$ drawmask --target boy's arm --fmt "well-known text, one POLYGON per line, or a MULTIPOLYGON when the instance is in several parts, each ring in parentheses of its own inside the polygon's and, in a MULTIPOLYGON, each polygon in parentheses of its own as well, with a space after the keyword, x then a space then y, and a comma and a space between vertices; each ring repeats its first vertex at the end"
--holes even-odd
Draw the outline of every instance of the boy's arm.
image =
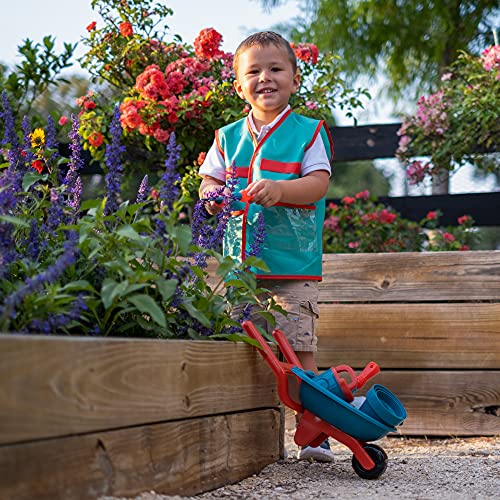
POLYGON ((303 205, 313 203, 319 200, 325 196, 328 189, 330 174, 325 170, 316 170, 298 179, 290 180, 273 181, 268 179, 262 179, 250 184, 247 190, 249 196, 253 196, 252 201, 267 208, 272 206, 279 202, 303 205))

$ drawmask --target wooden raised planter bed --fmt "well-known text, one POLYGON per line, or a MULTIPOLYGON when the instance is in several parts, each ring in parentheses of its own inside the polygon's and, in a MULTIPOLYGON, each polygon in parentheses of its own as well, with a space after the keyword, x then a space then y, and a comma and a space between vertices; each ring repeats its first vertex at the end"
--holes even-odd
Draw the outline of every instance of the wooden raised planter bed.
POLYGON ((283 428, 274 376, 255 349, 247 345, 228 342, 121 339, 107 339, 1 335, 0 340, 0 499, 92 499, 103 495, 128 496, 150 490, 166 494, 190 495, 216 488, 254 474, 279 458, 283 428))
POLYGON ((460 252, 369 254, 329 254, 324 256, 324 279, 320 286, 319 347, 318 363, 322 369, 345 363, 360 369, 371 360, 377 361, 382 371, 373 381, 387 386, 401 399, 408 411, 408 418, 400 430, 405 435, 447 436, 500 435, 500 251, 460 252))

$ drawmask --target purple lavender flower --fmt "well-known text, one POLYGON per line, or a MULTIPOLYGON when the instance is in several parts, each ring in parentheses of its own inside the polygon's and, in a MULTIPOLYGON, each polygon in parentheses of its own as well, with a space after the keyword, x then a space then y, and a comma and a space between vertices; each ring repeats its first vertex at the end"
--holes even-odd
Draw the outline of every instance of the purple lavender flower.
POLYGON ((73 218, 76 219, 76 212, 80 209, 81 199, 83 188, 82 181, 80 176, 78 176, 75 181, 74 185, 71 191, 71 198, 69 202, 69 207, 73 209, 75 213, 73 218))
POLYGON ((110 125, 111 143, 106 145, 106 151, 105 155, 108 171, 105 178, 106 184, 106 194, 107 198, 105 208, 105 214, 114 213, 118 208, 121 189, 121 181, 123 169, 121 163, 121 157, 126 148, 121 145, 121 140, 122 128, 120 122, 120 112, 117 105, 114 110, 113 117, 110 125))
POLYGON ((149 188, 148 175, 145 175, 139 187, 137 194, 136 203, 141 203, 145 201, 149 193, 149 188))
POLYGON ((83 166, 83 160, 81 156, 82 149, 81 144, 81 139, 79 133, 79 119, 73 115, 71 116, 72 124, 71 130, 68 135, 71 140, 69 147, 71 151, 71 154, 69 164, 69 168, 64 180, 64 184, 68 186, 70 193, 74 186, 78 173, 83 166))
POLYGON ((9 169, 5 169, 0 172, 0 215, 5 215, 10 213, 12 209, 16 206, 17 201, 16 194, 15 182, 17 175, 13 170, 9 169))
POLYGON ((47 218, 43 226, 43 231, 44 231, 55 236, 57 228, 59 227, 59 225, 68 223, 69 221, 64 211, 64 201, 62 196, 58 192, 55 188, 52 188, 50 192, 50 206, 48 212, 47 218))
MULTIPOLYGON (((1 143, 3 145, 9 144, 10 148, 8 152, 9 168, 13 170, 19 169, 23 169, 24 165, 24 161, 22 155, 22 151, 16 131, 14 116, 5 89, 2 92, 2 104, 3 108, 2 119, 4 123, 4 137, 1 143)), ((16 179, 19 184, 16 188, 20 186, 20 179, 16 179)))
POLYGON ((24 299, 28 295, 42 289, 44 285, 53 283, 62 276, 65 270, 75 262, 79 251, 77 246, 78 236, 77 232, 72 231, 68 233, 68 239, 64 245, 64 252, 47 270, 31 278, 27 278, 24 285, 7 297, 4 303, 3 314, 7 313, 12 319, 15 314, 15 309, 24 299))
POLYGON ((40 250, 40 236, 39 231, 38 220, 34 219, 31 219, 30 224, 30 229, 26 242, 25 240, 26 251, 26 255, 29 259, 34 260, 38 258, 40 250))
POLYGON ((57 333, 63 330, 70 325, 71 322, 79 320, 84 311, 89 310, 85 302, 83 294, 79 294, 68 312, 54 315, 50 315, 47 319, 36 319, 32 321, 28 327, 28 330, 33 332, 50 333, 57 333))
POLYGON ((52 161, 56 160, 59 156, 58 148, 59 144, 56 138, 57 133, 55 123, 52 117, 50 114, 47 121, 46 140, 46 149, 52 151, 51 156, 52 161))
POLYGON ((259 212, 256 223, 256 227, 253 233, 253 241, 250 246, 247 256, 254 256, 256 257, 260 255, 265 238, 266 235, 265 230, 265 223, 264 219, 263 212, 259 212))
POLYGON ((162 210, 171 211, 174 203, 177 199, 179 194, 179 189, 178 184, 181 179, 176 169, 180 156, 180 146, 176 145, 175 133, 171 133, 167 147, 167 156, 165 162, 165 171, 161 178, 159 197, 161 202, 162 210))

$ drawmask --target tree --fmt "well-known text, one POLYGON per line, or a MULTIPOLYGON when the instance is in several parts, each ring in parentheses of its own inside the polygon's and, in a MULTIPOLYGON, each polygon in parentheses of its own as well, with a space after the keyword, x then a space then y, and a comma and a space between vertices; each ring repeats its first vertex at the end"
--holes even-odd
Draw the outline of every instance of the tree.
MULTIPOLYGON (((307 41, 315 43, 320 50, 331 50, 342 57, 349 78, 355 79, 363 75, 374 76, 384 74, 390 83, 387 87, 388 94, 396 101, 403 96, 407 97, 409 90, 415 94, 436 91, 441 74, 457 58, 459 50, 467 50, 476 55, 493 41, 491 21, 500 14, 498 0, 450 0, 446 1, 418 0, 305 0, 304 17, 295 18, 289 25, 281 25, 277 28, 284 32, 294 41, 307 41)), ((263 6, 271 8, 288 0, 261 0, 263 6)))

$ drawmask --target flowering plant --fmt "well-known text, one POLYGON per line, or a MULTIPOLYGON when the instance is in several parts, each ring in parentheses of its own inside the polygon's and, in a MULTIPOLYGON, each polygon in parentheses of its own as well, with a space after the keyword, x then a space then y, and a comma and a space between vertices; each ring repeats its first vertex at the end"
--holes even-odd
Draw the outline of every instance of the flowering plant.
POLYGON ((468 162, 485 172, 500 171, 500 165, 498 155, 485 154, 500 143, 500 123, 498 119, 498 110, 500 106, 500 45, 488 47, 479 58, 463 52, 447 73, 442 76, 441 87, 438 92, 427 97, 421 97, 417 104, 417 110, 414 115, 405 117, 398 133, 400 138, 397 156, 407 165, 407 176, 411 184, 418 184, 428 176, 433 176, 442 171, 451 171, 468 162), (427 161, 417 157, 429 157, 427 161))
POLYGON ((69 135, 71 154, 69 161, 58 157, 54 122, 50 119, 46 127, 32 130, 27 119, 23 120, 23 140, 19 141, 7 95, 3 92, 2 101, 6 132, 2 145, 7 150, 8 162, 0 171, 0 330, 4 332, 165 337, 172 338, 239 338, 240 324, 231 319, 231 310, 240 304, 259 303, 264 310, 273 303, 259 299, 261 292, 252 273, 242 272, 249 266, 266 269, 257 257, 240 264, 217 253, 217 237, 223 233, 224 218, 214 229, 199 229, 203 234, 213 236, 204 240, 194 239, 188 225, 178 223, 185 198, 176 168, 180 151, 172 134, 166 149, 163 173, 157 186, 150 188, 147 175, 143 180, 134 203, 121 201, 122 163, 125 149, 121 142, 122 132, 119 109, 115 108, 110 126, 111 140, 104 151, 107 169, 105 198, 81 202, 82 184, 80 173, 83 161, 78 119, 73 116, 69 135), (216 284, 210 287, 204 267, 208 255, 219 261, 216 284), (216 293, 231 272, 231 287, 226 295, 216 293), (214 248, 205 250, 196 243, 208 243, 214 248))
POLYGON ((348 196, 344 197, 339 205, 332 203, 327 207, 323 233, 323 251, 333 253, 371 253, 380 252, 468 250, 475 237, 472 230, 473 220, 470 216, 465 215, 459 218, 457 227, 438 228, 439 210, 431 211, 419 222, 410 221, 403 218, 398 212, 379 203, 365 190, 352 197, 348 196))
MULTIPOLYGON (((155 152, 162 149, 173 131, 182 147, 180 163, 186 166, 194 163, 201 152, 206 152, 212 143, 215 129, 245 116, 249 109, 233 89, 234 74, 232 68, 233 54, 221 50, 222 35, 211 28, 202 30, 191 46, 174 36, 172 42, 167 43, 167 30, 158 28, 171 11, 152 0, 92 0, 92 6, 98 10, 104 22, 104 27, 95 21, 88 26, 88 36, 85 42, 90 49, 81 62, 97 78, 109 82, 113 87, 111 98, 98 92, 81 99, 81 132, 85 145, 96 159, 101 160, 110 137, 106 119, 112 106, 119 102, 129 160, 134 169, 155 167, 155 152)), ((365 90, 348 90, 340 76, 339 58, 330 54, 321 55, 312 43, 294 46, 303 80, 301 88, 292 100, 292 106, 300 112, 314 116, 330 117, 333 108, 340 107, 348 112, 361 105, 360 96, 366 94, 365 90)))

